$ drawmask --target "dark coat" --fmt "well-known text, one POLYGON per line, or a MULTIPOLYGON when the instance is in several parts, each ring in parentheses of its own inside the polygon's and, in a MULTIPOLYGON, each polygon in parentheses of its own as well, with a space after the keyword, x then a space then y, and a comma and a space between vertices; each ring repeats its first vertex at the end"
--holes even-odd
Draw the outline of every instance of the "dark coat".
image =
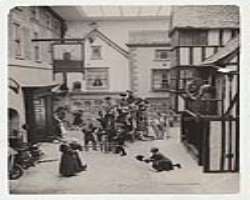
POLYGON ((158 171, 166 171, 173 170, 173 164, 170 159, 166 157, 162 154, 161 153, 157 153, 153 155, 150 158, 150 159, 152 162, 152 167, 158 171))
POLYGON ((70 148, 70 146, 63 144, 61 145, 60 146, 60 150, 62 153, 61 159, 59 167, 59 173, 63 176, 72 176, 76 174, 79 170, 79 163, 78 165, 77 160, 75 155, 75 151, 70 148))

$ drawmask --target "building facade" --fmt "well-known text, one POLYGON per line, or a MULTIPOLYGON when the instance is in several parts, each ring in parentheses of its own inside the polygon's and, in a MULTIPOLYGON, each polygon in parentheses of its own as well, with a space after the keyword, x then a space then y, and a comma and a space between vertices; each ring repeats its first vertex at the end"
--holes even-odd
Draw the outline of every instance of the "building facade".
POLYGON ((168 36, 168 31, 150 30, 152 31, 131 31, 129 34, 129 43, 126 45, 129 47, 129 51, 130 85, 131 90, 137 95, 148 100, 152 106, 152 109, 156 112, 168 112, 169 108, 169 81, 170 57, 171 49, 168 36))
POLYGON ((67 85, 70 92, 67 101, 62 97, 55 98, 55 109, 67 105, 73 110, 78 109, 85 110, 88 117, 92 112, 96 114, 101 103, 105 97, 110 96, 115 100, 120 98, 120 93, 130 90, 134 91, 136 95, 147 99, 153 103, 158 109, 162 108, 166 110, 168 107, 168 96, 164 88, 168 85, 166 76, 163 81, 161 77, 167 75, 166 70, 169 66, 169 58, 166 52, 169 48, 169 44, 166 44, 167 30, 169 22, 168 18, 157 20, 123 20, 97 21, 93 27, 89 21, 68 21, 67 37, 76 38, 82 38, 84 45, 84 67, 83 72, 73 73, 68 70, 67 75, 67 85), (131 69, 134 67, 130 65, 135 59, 139 64, 138 72, 136 75, 131 69), (139 88, 134 89, 131 83, 137 80, 140 80, 139 88), (147 39, 147 41, 136 46, 138 38, 142 41, 147 39), (74 89, 75 86, 80 87, 82 90, 74 89), (136 47, 137 53, 131 53, 136 47), (158 44, 162 42, 166 43, 163 46, 158 44), (120 28, 122 25, 123 29, 120 28))
POLYGON ((239 35, 239 8, 235 6, 181 6, 173 8, 170 37, 173 49, 172 54, 170 75, 171 83, 171 107, 182 114, 182 119, 181 129, 182 135, 182 141, 197 159, 199 165, 203 166, 204 171, 219 171, 217 172, 229 171, 234 172, 239 170, 239 112, 238 108, 239 98, 239 35))
MULTIPOLYGON (((27 136, 23 136, 25 140, 34 141, 44 138, 47 134, 51 134, 52 127, 51 112, 52 104, 50 90, 53 85, 57 83, 56 81, 53 81, 53 73, 50 43, 31 42, 33 39, 44 38, 62 38, 65 27, 65 24, 63 19, 47 7, 16 7, 11 9, 8 16, 8 51, 9 90, 8 93, 9 102, 8 106, 9 116, 9 137, 14 139, 22 136, 21 132, 24 131, 24 124, 27 132, 27 136)), ((63 78, 58 77, 58 82, 63 78)))

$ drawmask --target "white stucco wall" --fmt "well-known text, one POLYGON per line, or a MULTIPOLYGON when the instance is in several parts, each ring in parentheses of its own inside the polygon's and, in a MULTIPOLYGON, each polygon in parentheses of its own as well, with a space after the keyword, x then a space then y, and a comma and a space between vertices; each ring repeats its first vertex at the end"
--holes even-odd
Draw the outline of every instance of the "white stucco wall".
MULTIPOLYGON (((128 59, 123 55, 104 41, 97 37, 92 44, 88 41, 90 40, 86 40, 85 45, 85 60, 84 60, 86 69, 87 68, 108 68, 108 78, 109 86, 107 90, 104 91, 106 91, 119 92, 124 91, 129 89, 129 78, 128 59), (92 49, 91 46, 101 46, 101 59, 97 60, 91 59, 91 53, 92 49)), ((68 81, 68 85, 69 89, 72 89, 72 83, 75 81, 80 81, 82 84, 82 90, 85 91, 87 90, 86 85, 86 81, 83 77, 82 73, 68 73, 67 77, 68 81)))

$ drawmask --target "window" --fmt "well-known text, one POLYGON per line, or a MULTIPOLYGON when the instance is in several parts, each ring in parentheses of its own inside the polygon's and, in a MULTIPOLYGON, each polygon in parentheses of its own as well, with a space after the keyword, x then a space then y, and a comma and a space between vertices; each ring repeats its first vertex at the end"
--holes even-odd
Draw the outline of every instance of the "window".
POLYGON ((94 60, 98 59, 102 59, 101 56, 101 46, 91 46, 92 50, 91 55, 91 59, 96 59, 94 60))
MULTIPOLYGON (((38 43, 36 42, 34 42, 35 46, 34 44, 34 59, 35 61, 39 61, 40 59, 40 48, 38 43)), ((36 32, 34 32, 34 39, 37 39, 38 37, 38 33, 36 32)))
POLYGON ((189 69, 185 70, 180 70, 180 74, 179 85, 179 89, 181 89, 181 90, 186 88, 186 85, 188 81, 193 79, 193 71, 189 69))
POLYGON ((87 84, 86 82, 87 89, 92 90, 92 89, 95 90, 95 89, 100 90, 98 89, 103 90, 108 89, 108 68, 87 68, 86 74, 87 78, 87 84))
POLYGON ((14 44, 15 51, 15 55, 16 57, 20 57, 22 56, 22 52, 21 39, 21 28, 19 24, 14 23, 13 26, 14 40, 15 46, 14 44))
POLYGON ((167 50, 156 50, 155 53, 155 59, 158 60, 168 60, 169 58, 169 51, 167 50))
POLYGON ((169 83, 168 78, 169 80, 169 75, 168 70, 164 69, 153 69, 152 74, 152 86, 153 90, 165 90, 169 89, 169 83))
POLYGON ((180 33, 180 41, 179 41, 181 46, 200 46, 207 45, 208 41, 208 34, 206 30, 182 30, 180 33))
POLYGON ((81 82, 79 81, 75 81, 77 82, 73 82, 73 91, 81 91, 82 85, 81 87, 81 82))

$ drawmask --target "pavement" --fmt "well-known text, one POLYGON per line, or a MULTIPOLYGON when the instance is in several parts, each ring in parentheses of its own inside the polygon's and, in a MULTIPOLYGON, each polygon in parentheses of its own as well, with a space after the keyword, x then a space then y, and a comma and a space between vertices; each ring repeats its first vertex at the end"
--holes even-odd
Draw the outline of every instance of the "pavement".
MULTIPOLYGON (((13 180, 9 181, 10 194, 207 194, 230 193, 235 193, 239 191, 239 173, 221 173, 212 174, 203 173, 202 169, 190 155, 179 141, 179 127, 170 128, 170 139, 147 141, 137 141, 134 143, 127 143, 127 149, 128 155, 123 157, 112 153, 106 153, 91 150, 87 152, 82 152, 82 159, 87 163, 88 167, 87 171, 82 172, 76 176, 68 178, 60 177, 58 173, 59 159, 60 159, 59 144, 49 143, 43 143, 41 147, 46 155, 44 159, 51 160, 55 159, 58 161, 47 162, 41 163, 36 166, 26 170, 24 176, 17 180, 13 180), (176 163, 181 163, 182 168, 167 172, 155 172, 150 165, 136 160, 135 156, 139 154, 149 156, 149 151, 151 147, 157 147, 166 155, 176 163)), ((77 138, 82 142, 82 134, 78 131, 69 131, 68 134, 73 137, 77 138)))

